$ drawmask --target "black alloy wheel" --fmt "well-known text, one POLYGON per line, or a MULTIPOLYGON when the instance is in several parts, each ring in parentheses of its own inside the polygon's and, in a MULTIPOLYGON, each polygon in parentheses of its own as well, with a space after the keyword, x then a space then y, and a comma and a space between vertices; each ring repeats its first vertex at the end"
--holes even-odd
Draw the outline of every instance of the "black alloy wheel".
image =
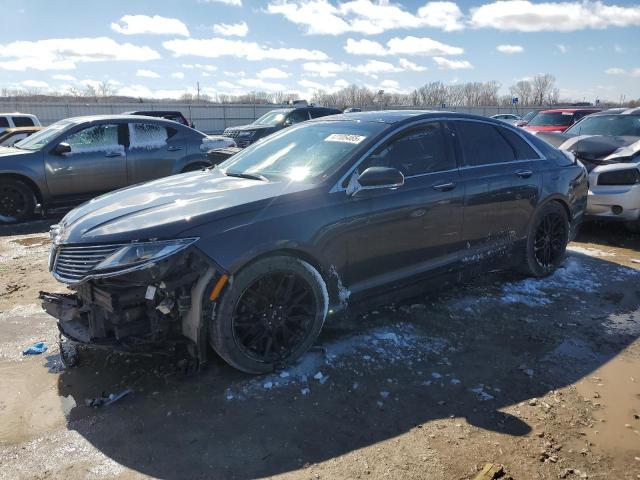
POLYGON ((255 280, 241 295, 234 310, 232 321, 234 338, 240 349, 249 357, 257 361, 268 363, 277 362, 289 357, 307 338, 315 321, 316 303, 311 286, 303 279, 291 272, 281 271, 267 274, 255 280))
MULTIPOLYGON (((295 361, 309 349, 320 333, 329 309, 329 297, 326 283, 317 269, 307 262, 299 258, 285 255, 276 255, 255 260, 230 278, 218 298, 210 299, 209 294, 203 298, 205 315, 211 320, 208 326, 210 343, 214 350, 230 365, 247 373, 260 374, 271 372, 295 361)), ((212 289, 217 280, 212 280, 212 289)))
POLYGON ((12 222, 24 220, 32 216, 35 208, 35 198, 31 189, 22 182, 16 180, 11 179, 7 180, 0 180, 0 221, 7 222, 12 222))
POLYGON ((560 215, 556 213, 550 213, 543 217, 535 233, 534 248, 534 256, 539 265, 544 268, 551 268, 564 254, 567 236, 566 226, 566 220, 560 215))

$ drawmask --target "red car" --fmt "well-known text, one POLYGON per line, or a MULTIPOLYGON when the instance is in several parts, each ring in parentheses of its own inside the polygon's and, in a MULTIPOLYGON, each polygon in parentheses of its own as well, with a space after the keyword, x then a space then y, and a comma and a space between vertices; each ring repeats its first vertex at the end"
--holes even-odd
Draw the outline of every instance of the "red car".
POLYGON ((600 109, 566 108, 544 110, 540 112, 523 128, 533 132, 563 132, 575 123, 587 115, 601 111, 600 109))

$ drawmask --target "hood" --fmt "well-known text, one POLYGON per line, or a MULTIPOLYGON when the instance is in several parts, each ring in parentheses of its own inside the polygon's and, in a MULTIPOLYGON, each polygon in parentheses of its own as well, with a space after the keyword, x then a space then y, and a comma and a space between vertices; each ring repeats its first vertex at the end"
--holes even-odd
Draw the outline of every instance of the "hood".
POLYGON ((570 135, 563 133, 539 133, 535 135, 560 149, 573 152, 581 161, 598 165, 602 164, 632 161, 638 158, 640 151, 640 138, 628 136, 581 135, 570 135))
POLYGON ((229 127, 225 131, 229 130, 230 131, 261 131, 272 130, 276 129, 279 125, 268 126, 252 124, 248 124, 248 125, 229 127))
POLYGON ((34 151, 15 148, 13 147, 0 147, 0 159, 3 157, 7 157, 11 156, 22 155, 32 154, 35 152, 34 151))
POLYGON ((523 128, 531 132, 563 132, 570 127, 568 126, 557 126, 547 125, 535 126, 527 125, 523 127, 523 128))
POLYGON ((60 243, 94 243, 177 238, 181 232, 217 219, 247 211, 260 207, 262 201, 305 190, 311 189, 313 185, 296 182, 270 182, 225 176, 221 171, 215 169, 177 175, 119 190, 93 199, 68 213, 60 223, 61 230, 60 243))

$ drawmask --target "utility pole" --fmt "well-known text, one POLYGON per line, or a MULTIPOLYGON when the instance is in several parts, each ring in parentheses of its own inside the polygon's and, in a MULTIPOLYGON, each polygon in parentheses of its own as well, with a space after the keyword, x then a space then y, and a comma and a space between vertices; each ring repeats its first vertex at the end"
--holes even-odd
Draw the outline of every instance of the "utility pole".
POLYGON ((200 100, 200 88, 199 81, 197 81, 197 100, 198 104, 200 100))

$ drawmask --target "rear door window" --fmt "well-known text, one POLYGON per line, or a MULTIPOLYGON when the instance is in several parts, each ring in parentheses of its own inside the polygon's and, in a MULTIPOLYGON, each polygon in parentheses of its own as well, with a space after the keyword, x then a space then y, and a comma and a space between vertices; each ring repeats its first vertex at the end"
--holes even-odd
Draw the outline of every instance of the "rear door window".
POLYGON ((514 150, 504 137, 498 132, 497 128, 492 125, 480 122, 460 121, 455 122, 455 124, 462 153, 465 166, 477 166, 508 162, 516 160, 516 156, 514 150))
POLYGON ((167 145, 168 138, 176 133, 176 129, 168 129, 162 125, 141 123, 131 123, 129 129, 129 149, 146 149, 148 150, 161 148, 167 145))
POLYGON ((304 121, 309 120, 309 114, 307 110, 306 109, 302 109, 300 110, 296 110, 290 113, 287 118, 288 120, 291 124, 295 124, 300 123, 304 121))
POLYGON ((18 116, 16 117, 12 117, 13 122, 16 128, 17 127, 22 127, 35 126, 33 121, 30 117, 26 117, 18 116))
POLYGON ((9 128, 9 123, 7 118, 5 117, 0 117, 0 128, 9 128))

